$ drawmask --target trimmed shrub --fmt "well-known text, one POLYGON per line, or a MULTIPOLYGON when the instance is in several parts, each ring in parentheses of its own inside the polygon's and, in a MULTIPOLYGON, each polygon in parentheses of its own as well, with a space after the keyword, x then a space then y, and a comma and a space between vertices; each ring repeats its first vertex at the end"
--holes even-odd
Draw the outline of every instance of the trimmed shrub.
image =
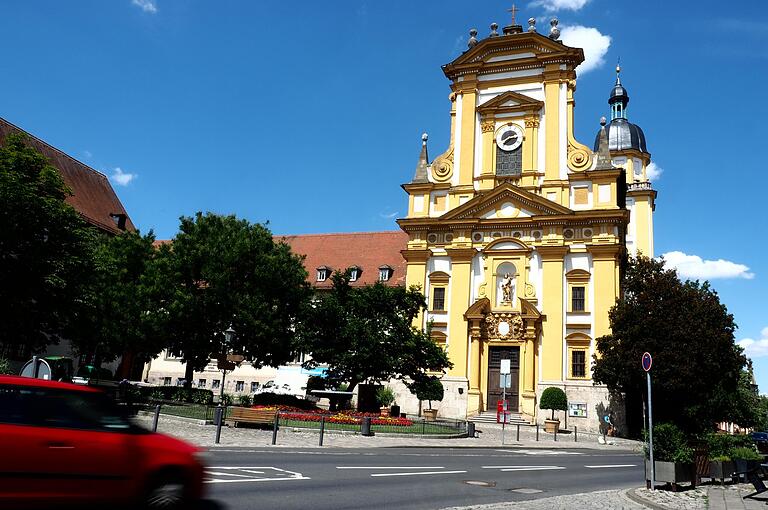
POLYGON ((444 388, 440 380, 434 376, 421 379, 415 381, 409 385, 409 390, 416 396, 419 401, 428 401, 431 410, 431 401, 441 401, 444 397, 444 388))
POLYGON ((548 409, 552 411, 551 419, 554 420, 554 411, 556 410, 567 411, 567 397, 565 393, 562 389, 555 387, 548 387, 543 391, 539 405, 540 409, 548 409))
MULTIPOLYGON (((692 463, 694 456, 694 450, 690 447, 683 432, 675 425, 671 423, 666 423, 653 426, 654 460, 657 461, 676 462, 681 463, 692 463)), ((646 457, 648 457, 647 446, 646 448, 646 457)))
POLYGON ((249 407, 252 405, 252 399, 250 395, 244 394, 243 395, 239 395, 237 399, 240 406, 249 407))
POLYGON ((743 446, 734 448, 731 452, 731 459, 741 459, 751 461, 758 461, 762 460, 762 456, 756 452, 753 448, 743 446))
POLYGON ((726 457, 733 458, 732 453, 735 448, 742 447, 750 447, 752 444, 751 437, 744 435, 735 435, 714 433, 710 433, 705 438, 709 454, 709 458, 715 460, 715 458, 726 457))
POLYGON ((316 407, 313 402, 303 399, 301 399, 293 395, 284 395, 273 393, 265 393, 254 394, 252 401, 252 405, 273 406, 288 406, 306 410, 315 409, 316 407))
POLYGON ((376 394, 376 398, 377 402, 380 407, 388 407, 392 405, 395 401, 395 396, 394 392, 390 387, 386 386, 382 386, 377 389, 376 394))
POLYGON ((182 402, 192 402, 200 404, 210 404, 213 399, 213 391, 201 388, 191 388, 187 390, 183 388, 174 386, 143 386, 138 388, 143 400, 154 400, 152 401, 162 400, 182 402))
POLYGON ((220 396, 220 403, 223 405, 227 406, 231 406, 232 405, 234 401, 234 397, 230 394, 225 393, 220 396))

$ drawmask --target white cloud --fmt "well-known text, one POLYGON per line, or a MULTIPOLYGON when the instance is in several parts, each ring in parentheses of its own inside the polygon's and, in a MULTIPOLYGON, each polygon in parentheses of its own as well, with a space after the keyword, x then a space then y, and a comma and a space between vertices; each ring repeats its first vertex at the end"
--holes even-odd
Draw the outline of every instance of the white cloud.
POLYGON ((116 167, 111 177, 112 181, 116 184, 122 186, 126 186, 136 178, 138 177, 137 174, 129 173, 124 172, 120 167, 116 167))
POLYGON ((721 259, 715 260, 704 260, 700 257, 695 255, 689 255, 679 251, 672 251, 662 255, 665 261, 665 267, 677 270, 678 274, 682 277, 686 278, 711 280, 714 279, 732 279, 736 278, 749 279, 753 279, 755 275, 750 271, 748 266, 721 259))
POLYGON ((92 157, 92 153, 90 152, 91 151, 85 150, 83 152, 83 157, 86 159, 91 159, 92 157))
POLYGON ((396 217, 398 213, 398 211, 393 211, 395 212, 387 213, 383 212, 379 213, 379 216, 386 219, 391 219, 396 217))
POLYGON ((576 70, 577 74, 582 75, 600 66, 604 63, 604 58, 611 44, 611 37, 603 34, 595 28, 576 25, 574 26, 564 26, 561 31, 561 38, 564 44, 573 47, 582 48, 584 52, 585 60, 576 70))
POLYGON ((132 5, 137 6, 145 12, 149 13, 154 14, 158 11, 156 1, 154 0, 132 0, 132 5))
POLYGON ((738 341, 737 344, 743 348, 746 355, 751 358, 764 357, 768 356, 768 327, 766 327, 761 330, 761 338, 757 340, 750 338, 746 338, 738 341))
POLYGON ((663 169, 653 162, 650 162, 646 168, 647 176, 650 181, 657 181, 661 176, 663 172, 663 169))
POLYGON ((542 7, 549 12, 553 12, 561 10, 566 10, 577 11, 586 5, 591 0, 535 0, 530 5, 530 7, 542 7))

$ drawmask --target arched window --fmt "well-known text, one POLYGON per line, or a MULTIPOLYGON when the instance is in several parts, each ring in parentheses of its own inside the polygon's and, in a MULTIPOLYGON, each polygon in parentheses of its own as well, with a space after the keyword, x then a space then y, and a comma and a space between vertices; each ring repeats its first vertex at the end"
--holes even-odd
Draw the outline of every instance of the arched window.
POLYGON ((496 176, 519 176, 522 172, 522 145, 511 151, 505 151, 496 146, 496 176))

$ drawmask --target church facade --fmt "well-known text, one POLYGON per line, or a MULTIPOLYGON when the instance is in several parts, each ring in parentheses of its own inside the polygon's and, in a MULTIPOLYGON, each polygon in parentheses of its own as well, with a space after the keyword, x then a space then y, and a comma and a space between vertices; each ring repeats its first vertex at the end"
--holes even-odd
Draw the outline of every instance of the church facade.
POLYGON ((474 30, 467 51, 442 69, 450 84, 450 140, 447 150, 429 162, 426 134, 413 180, 402 186, 408 195, 408 216, 397 221, 409 238, 402 254, 407 263, 406 284, 422 287, 429 307, 417 320, 417 328, 430 326, 433 339, 445 348, 454 366, 442 379, 446 391, 439 414, 458 418, 496 410, 504 390, 511 410, 530 422, 541 419, 538 401, 544 388, 555 386, 565 390, 570 404, 567 421, 581 430, 595 430, 603 414, 622 414, 603 386, 595 385, 591 377, 591 357, 597 354, 595 340, 609 332, 608 311, 620 293, 621 266, 627 255, 653 255, 653 213, 656 195, 646 174, 650 159, 643 132, 626 118, 628 95, 618 76, 610 97, 611 121, 602 121, 592 148, 574 138, 576 68, 584 59, 583 50, 562 44, 555 20, 549 36, 537 33, 533 19, 527 31, 513 24, 478 41, 474 30), (511 379, 505 390, 500 389, 501 360, 509 360, 511 379))

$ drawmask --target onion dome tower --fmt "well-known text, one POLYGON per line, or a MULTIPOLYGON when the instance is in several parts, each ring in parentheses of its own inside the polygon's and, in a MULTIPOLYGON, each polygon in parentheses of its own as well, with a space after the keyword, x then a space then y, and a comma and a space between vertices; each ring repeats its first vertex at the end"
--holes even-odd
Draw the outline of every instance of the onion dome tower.
MULTIPOLYGON (((622 84, 620 80, 621 67, 617 65, 616 70, 616 81, 609 97, 608 102, 611 107, 611 121, 607 127, 609 146, 610 151, 636 150, 642 153, 647 153, 645 137, 642 129, 638 126, 628 121, 626 113, 629 100, 629 96, 626 89, 622 84)), ((598 149, 600 132, 598 130, 594 145, 595 153, 598 149)))

